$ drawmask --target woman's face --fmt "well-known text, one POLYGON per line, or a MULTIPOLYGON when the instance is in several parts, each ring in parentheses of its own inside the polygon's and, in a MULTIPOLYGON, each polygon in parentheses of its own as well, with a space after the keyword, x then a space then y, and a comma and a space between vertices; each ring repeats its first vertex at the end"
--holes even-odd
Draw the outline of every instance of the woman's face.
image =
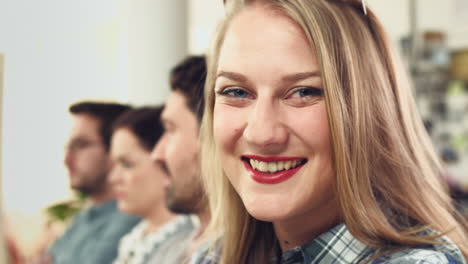
POLYGON ((115 191, 119 209, 124 212, 145 217, 153 213, 152 210, 159 208, 158 204, 164 203, 163 188, 161 183, 164 173, 150 158, 150 152, 146 150, 140 145, 136 136, 129 130, 125 128, 121 128, 116 130, 113 134, 111 142, 111 157, 114 163, 110 178, 111 183, 115 191))
POLYGON ((331 150, 330 135, 319 65, 304 34, 296 24, 286 17, 259 7, 252 7, 243 11, 232 21, 221 49, 215 84, 214 127, 214 139, 225 173, 251 215, 260 220, 273 222, 318 219, 335 213, 336 209, 333 191, 334 178, 331 167, 331 150))

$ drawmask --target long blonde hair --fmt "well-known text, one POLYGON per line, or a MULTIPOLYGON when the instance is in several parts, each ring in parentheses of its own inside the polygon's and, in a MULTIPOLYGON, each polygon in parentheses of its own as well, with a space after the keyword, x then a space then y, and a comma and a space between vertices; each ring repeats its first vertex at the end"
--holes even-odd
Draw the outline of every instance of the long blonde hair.
POLYGON ((454 208, 445 186, 440 179, 441 166, 416 109, 409 80, 379 21, 370 9, 364 15, 360 1, 350 0, 276 0, 248 1, 231 0, 225 20, 220 25, 208 59, 208 71, 205 93, 206 104, 202 126, 202 170, 212 213, 212 221, 208 230, 223 235, 221 263, 266 263, 273 253, 276 243, 272 224, 256 220, 248 214, 240 198, 228 180, 221 167, 213 139, 214 86, 219 53, 230 22, 242 9, 257 2, 284 13, 301 27, 307 37, 320 65, 332 142, 333 169, 336 176, 336 193, 342 220, 357 239, 376 249, 390 248, 389 244, 402 248, 431 243, 439 243, 435 236, 416 236, 422 229, 431 228, 449 237, 468 259, 467 225, 454 208))

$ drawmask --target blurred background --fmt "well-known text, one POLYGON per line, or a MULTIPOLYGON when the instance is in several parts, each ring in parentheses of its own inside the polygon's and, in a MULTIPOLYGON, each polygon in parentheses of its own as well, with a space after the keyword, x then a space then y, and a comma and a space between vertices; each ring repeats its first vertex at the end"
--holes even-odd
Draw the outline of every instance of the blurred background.
MULTIPOLYGON (((206 52, 217 23, 224 14, 222 0, 78 0, 0 0, 0 99, 1 103, 0 200, 3 214, 1 225, 12 233, 21 252, 26 255, 33 254, 47 218, 44 208, 74 197, 68 186, 67 174, 63 162, 64 147, 71 124, 67 109, 72 102, 83 99, 97 99, 126 102, 136 105, 163 103, 169 93, 168 70, 188 54, 200 54, 206 52)), ((462 211, 467 212, 465 201, 468 190, 468 0, 366 0, 380 18, 413 78, 418 105, 422 116, 440 155, 446 165, 445 177, 451 186, 462 211)))

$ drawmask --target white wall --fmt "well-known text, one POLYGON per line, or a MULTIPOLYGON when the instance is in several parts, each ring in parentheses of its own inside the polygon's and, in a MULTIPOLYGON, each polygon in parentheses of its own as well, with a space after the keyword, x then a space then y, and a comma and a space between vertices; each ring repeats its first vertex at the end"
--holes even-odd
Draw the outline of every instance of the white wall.
MULTIPOLYGON (((5 235, 4 224, 4 217, 0 216, 0 263, 7 263, 7 256, 5 238, 4 233, 5 235)), ((0 53, 0 105, 1 107, 3 100, 3 55, 4 54, 0 53)), ((0 149, 0 212, 3 212, 3 204, 2 199, 3 201, 2 192, 2 160, 3 162, 2 155, 2 149, 0 149)), ((2 108, 0 107, 0 147, 2 144, 2 130, 3 132, 2 126, 3 122, 2 121, 3 114, 2 116, 2 108)))
POLYGON ((75 100, 88 97, 121 100, 126 100, 126 69, 118 62, 123 58, 119 40, 121 1, 109 0, 94 1, 90 0, 71 1, 51 0, 38 1, 28 0, 3 1, 0 8, 0 51, 5 53, 4 118, 4 195, 5 208, 31 212, 58 198, 67 196, 67 181, 62 163, 63 146, 69 128, 67 106, 75 100))
POLYGON ((193 54, 198 54, 205 53, 210 44, 214 32, 218 23, 222 18, 224 14, 222 0, 189 0, 189 18, 188 22, 189 36, 189 51, 193 54))
POLYGON ((367 2, 370 7, 376 14, 379 18, 381 22, 384 26, 387 32, 391 37, 394 42, 397 43, 399 38, 409 33, 409 10, 408 8, 409 0, 393 0, 389 1, 381 0, 367 0, 367 2))
MULTIPOLYGON (((416 0, 417 10, 417 22, 418 32, 423 32, 429 30, 436 30, 448 32, 447 38, 448 44, 450 48, 462 48, 468 46, 468 1, 464 0, 416 0)), ((367 0, 370 6, 377 14, 387 31, 390 35, 395 44, 399 44, 400 38, 410 33, 409 8, 410 0, 367 0)))
POLYGON ((125 0, 126 4, 125 9, 127 23, 125 28, 128 46, 128 62, 127 62, 129 81, 129 100, 133 103, 140 105, 160 103, 164 102, 169 92, 168 74, 171 68, 188 54, 188 32, 187 28, 188 18, 188 5, 186 0, 154 1, 156 0, 125 0))
POLYGON ((452 7, 451 26, 451 31, 452 33, 450 37, 450 45, 455 48, 466 48, 468 45, 468 0, 451 0, 455 3, 452 7))

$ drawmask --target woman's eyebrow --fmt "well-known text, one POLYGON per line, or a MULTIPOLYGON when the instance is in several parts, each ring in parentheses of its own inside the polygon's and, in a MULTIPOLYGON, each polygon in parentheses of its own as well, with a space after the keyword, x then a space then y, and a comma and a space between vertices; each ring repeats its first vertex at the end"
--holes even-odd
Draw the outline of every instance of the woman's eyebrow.
POLYGON ((220 71, 217 75, 216 78, 223 77, 234 81, 243 82, 247 82, 247 78, 243 75, 239 73, 233 72, 224 71, 220 71))
MULTIPOLYGON (((313 71, 309 72, 301 72, 289 74, 282 77, 281 79, 283 82, 292 83, 298 82, 312 77, 320 77, 320 72, 318 71, 313 71)), ((216 78, 222 77, 235 81, 244 83, 248 81, 248 78, 242 74, 234 72, 225 71, 221 71, 217 74, 216 78)))
POLYGON ((318 71, 315 71, 311 72, 301 72, 287 75, 281 78, 285 82, 290 82, 292 83, 307 79, 311 77, 320 77, 320 72, 318 71))

